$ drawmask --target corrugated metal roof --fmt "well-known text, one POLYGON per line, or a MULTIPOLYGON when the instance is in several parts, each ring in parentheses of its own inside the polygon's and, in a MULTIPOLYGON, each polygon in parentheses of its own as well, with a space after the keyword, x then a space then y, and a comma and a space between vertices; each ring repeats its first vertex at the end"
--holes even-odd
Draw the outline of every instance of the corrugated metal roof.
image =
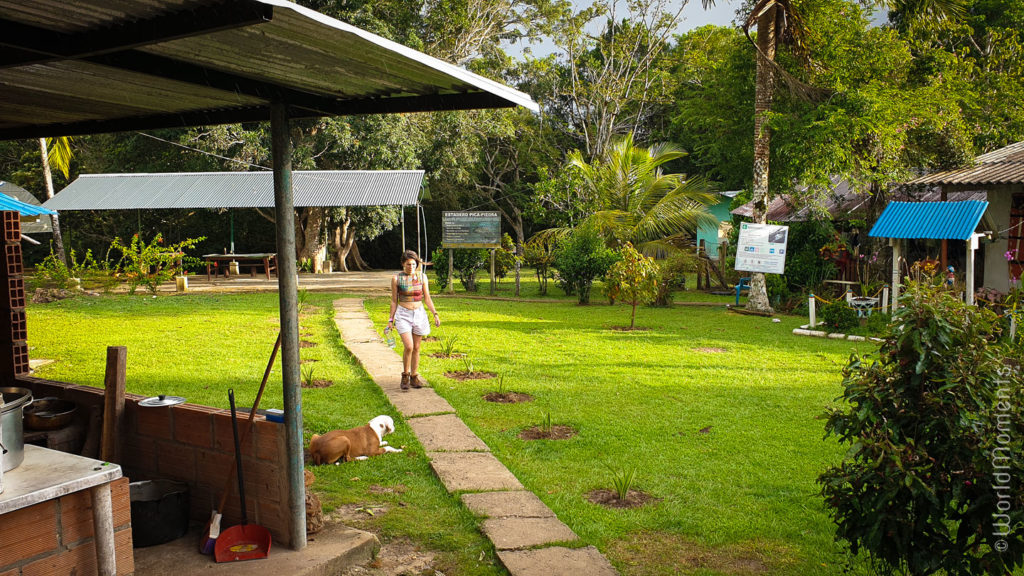
MULTIPOLYGON (((839 221, 867 217, 867 209, 871 196, 867 193, 856 190, 845 180, 832 177, 833 186, 819 195, 781 195, 773 198, 769 204, 767 220, 778 222, 802 222, 812 220, 828 214, 831 219, 839 221)), ((941 191, 936 188, 924 190, 907 187, 893 189, 892 198, 898 201, 932 202, 941 200, 941 191)), ((987 201, 987 193, 983 191, 959 191, 947 193, 947 200, 954 201, 976 200, 987 201)), ((734 216, 753 217, 753 202, 751 201, 731 211, 734 216)), ((807 187, 799 187, 799 191, 806 193, 807 187)))
POLYGON ((1024 183, 1024 141, 1022 141, 988 153, 978 156, 974 166, 934 173, 912 180, 907 184, 987 185, 1024 183))
MULTIPOLYGON (((273 177, 272 172, 212 172, 206 173, 93 174, 81 176, 43 205, 58 210, 179 209, 206 208, 250 208, 274 206, 273 177)), ((394 205, 414 205, 417 201, 424 174, 421 170, 409 171, 297 171, 293 173, 293 193, 295 207, 317 207, 394 205)))
POLYGON ((986 201, 964 201, 962 202, 890 202, 868 234, 873 237, 904 239, 943 239, 966 240, 974 233, 988 205, 986 201))
POLYGON ((4 50, 0 54, 0 85, 4 105, 0 106, 0 138, 6 139, 266 120, 272 98, 287 103, 292 117, 524 106, 537 111, 537 105, 522 92, 285 0, 0 0, 4 50))

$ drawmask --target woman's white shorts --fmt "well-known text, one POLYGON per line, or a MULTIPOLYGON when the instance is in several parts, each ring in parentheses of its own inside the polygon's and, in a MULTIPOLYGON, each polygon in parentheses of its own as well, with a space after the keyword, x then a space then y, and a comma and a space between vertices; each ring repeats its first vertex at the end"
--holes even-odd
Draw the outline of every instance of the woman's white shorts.
POLYGON ((402 306, 397 306, 395 314, 395 329, 399 334, 403 334, 411 332, 416 335, 423 336, 429 335, 430 331, 430 326, 425 308, 421 305, 415 309, 411 310, 402 306))

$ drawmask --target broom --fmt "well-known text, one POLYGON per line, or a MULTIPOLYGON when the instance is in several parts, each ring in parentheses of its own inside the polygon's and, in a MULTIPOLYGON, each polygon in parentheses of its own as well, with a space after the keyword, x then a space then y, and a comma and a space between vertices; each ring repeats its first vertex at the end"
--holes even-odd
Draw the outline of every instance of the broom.
MULTIPOLYGON (((218 507, 212 511, 210 519, 205 529, 202 533, 199 549, 202 554, 213 554, 216 541, 220 534, 220 523, 234 479, 237 464, 233 459, 229 474, 227 475, 222 497, 218 507)), ((254 419, 267 382, 281 344, 281 337, 279 333, 255 400, 249 414, 248 425, 241 438, 242 445, 247 440, 254 426, 254 419)))

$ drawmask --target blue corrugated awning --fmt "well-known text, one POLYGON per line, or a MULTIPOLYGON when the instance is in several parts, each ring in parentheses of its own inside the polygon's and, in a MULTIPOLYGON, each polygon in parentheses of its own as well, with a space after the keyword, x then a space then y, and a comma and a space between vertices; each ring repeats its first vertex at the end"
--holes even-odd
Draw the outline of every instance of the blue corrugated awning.
POLYGON ((25 203, 4 194, 0 194, 0 211, 18 211, 24 216, 56 215, 57 213, 51 210, 38 206, 25 203))
POLYGON ((975 231, 989 203, 985 201, 971 201, 954 202, 890 202, 886 207, 870 231, 869 236, 875 237, 901 239, 941 239, 968 240, 975 231))

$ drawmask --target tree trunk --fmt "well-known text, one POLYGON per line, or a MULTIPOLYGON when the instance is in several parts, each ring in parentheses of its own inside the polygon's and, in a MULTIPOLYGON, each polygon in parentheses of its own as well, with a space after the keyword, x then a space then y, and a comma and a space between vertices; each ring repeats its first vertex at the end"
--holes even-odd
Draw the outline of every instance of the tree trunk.
POLYGON ((300 262, 307 258, 311 260, 313 273, 321 273, 323 269, 323 258, 326 248, 324 240, 324 226, 326 222, 326 210, 321 207, 310 207, 303 210, 305 215, 302 233, 303 242, 301 248, 297 250, 297 257, 300 262))
POLYGON ((515 227, 516 238, 515 251, 516 258, 515 261, 515 297, 520 297, 521 281, 521 264, 524 252, 524 232, 521 225, 515 227))
POLYGON ((369 266, 361 257, 359 250, 358 245, 355 241, 353 233, 350 251, 348 255, 353 267, 360 271, 364 271, 371 270, 369 266))
MULTIPOLYGON (((39 138, 41 150, 42 167, 46 191, 46 196, 49 200, 54 197, 54 189, 46 142, 46 138, 39 138)), ((51 215, 53 236, 55 245, 57 258, 66 265, 68 265, 59 223, 58 214, 51 215)))
POLYGON ((345 272, 349 271, 347 264, 347 258, 352 246, 354 240, 350 232, 351 219, 346 217, 342 223, 334 227, 331 236, 331 243, 334 250, 334 264, 338 271, 345 272))
MULTIPOLYGON (((764 225, 767 221, 767 211, 769 200, 770 129, 767 125, 767 116, 770 112, 773 100, 776 81, 774 68, 772 62, 775 56, 776 42, 777 7, 765 11, 757 21, 756 80, 753 177, 753 221, 764 225)), ((768 313, 773 312, 768 299, 764 273, 752 273, 747 308, 749 310, 768 313)))

